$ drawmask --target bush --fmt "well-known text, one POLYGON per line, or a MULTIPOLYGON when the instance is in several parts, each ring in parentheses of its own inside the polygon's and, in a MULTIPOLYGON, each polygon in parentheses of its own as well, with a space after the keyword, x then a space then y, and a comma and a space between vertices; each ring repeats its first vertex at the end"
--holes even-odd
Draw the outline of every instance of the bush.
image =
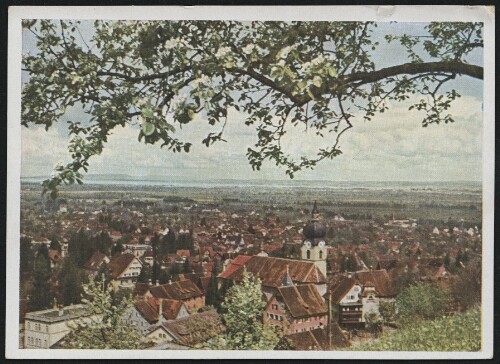
POLYGON ((449 301, 449 293, 445 290, 436 286, 431 283, 417 283, 403 290, 397 299, 396 303, 398 320, 402 324, 410 323, 420 319, 432 319, 442 316, 446 311, 449 301))
POLYGON ((413 325, 409 325, 398 331, 382 336, 380 339, 373 343, 356 347, 349 350, 370 351, 465 351, 469 352, 481 350, 481 313, 479 307, 467 312, 448 317, 444 317, 436 320, 429 320, 421 321, 413 325))

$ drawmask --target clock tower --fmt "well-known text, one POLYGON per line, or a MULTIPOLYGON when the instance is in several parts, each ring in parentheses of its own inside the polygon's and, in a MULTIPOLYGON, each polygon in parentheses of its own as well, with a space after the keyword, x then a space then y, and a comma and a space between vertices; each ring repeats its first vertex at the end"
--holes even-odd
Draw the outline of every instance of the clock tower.
POLYGON ((326 276, 327 267, 326 264, 326 258, 327 254, 325 241, 326 229, 324 225, 320 220, 320 214, 319 214, 316 201, 315 200, 312 212, 312 217, 308 224, 307 223, 303 229, 304 240, 301 249, 301 259, 304 260, 313 261, 320 271, 326 276))

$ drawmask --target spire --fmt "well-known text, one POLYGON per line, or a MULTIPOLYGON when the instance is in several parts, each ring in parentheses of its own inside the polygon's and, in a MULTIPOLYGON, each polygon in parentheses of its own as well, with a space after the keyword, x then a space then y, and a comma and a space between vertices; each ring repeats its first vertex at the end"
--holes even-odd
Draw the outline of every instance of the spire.
POLYGON ((313 218, 317 218, 319 214, 319 212, 317 206, 317 202, 315 199, 312 211, 312 216, 313 218))

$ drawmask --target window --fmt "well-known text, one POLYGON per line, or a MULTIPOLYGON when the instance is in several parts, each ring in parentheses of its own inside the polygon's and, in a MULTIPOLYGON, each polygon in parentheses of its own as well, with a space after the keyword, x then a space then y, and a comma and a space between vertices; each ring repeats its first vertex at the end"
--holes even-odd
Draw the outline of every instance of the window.
POLYGON ((48 332, 48 325, 45 325, 45 331, 48 332))
POLYGON ((273 310, 277 310, 278 309, 278 305, 276 304, 272 304, 272 308, 273 310))
POLYGON ((309 259, 310 259, 311 255, 310 250, 307 250, 306 254, 306 258, 309 259))
POLYGON ((324 251, 320 250, 319 255, 319 259, 323 259, 323 252, 324 251))
POLYGON ((44 340, 44 347, 47 347, 47 340, 44 340))
POLYGON ((30 322, 27 322, 27 329, 30 330, 31 328, 30 322))

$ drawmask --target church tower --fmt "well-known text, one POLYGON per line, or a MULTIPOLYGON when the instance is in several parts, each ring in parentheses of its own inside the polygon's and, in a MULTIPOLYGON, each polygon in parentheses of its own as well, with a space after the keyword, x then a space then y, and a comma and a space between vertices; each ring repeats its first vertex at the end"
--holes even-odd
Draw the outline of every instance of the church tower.
POLYGON ((327 253, 325 243, 326 228, 320 220, 320 215, 318 210, 316 201, 315 200, 312 212, 312 217, 310 221, 303 229, 304 240, 301 249, 301 259, 304 260, 313 261, 320 271, 326 276, 327 267, 326 260, 327 253))

